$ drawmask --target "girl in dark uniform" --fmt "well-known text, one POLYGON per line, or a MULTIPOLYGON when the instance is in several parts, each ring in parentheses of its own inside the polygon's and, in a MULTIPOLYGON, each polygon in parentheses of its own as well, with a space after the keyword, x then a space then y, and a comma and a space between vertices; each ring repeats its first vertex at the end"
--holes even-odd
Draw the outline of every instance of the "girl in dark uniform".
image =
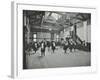
POLYGON ((56 48, 56 44, 53 40, 51 47, 52 47, 53 54, 56 48))
POLYGON ((70 44, 69 45, 70 51, 71 53, 74 46, 73 41, 72 39, 69 39, 69 42, 70 44))
POLYGON ((69 45, 69 42, 66 40, 64 43, 64 47, 63 47, 65 54, 67 50, 69 45))
POLYGON ((76 43, 77 42, 73 41, 73 46, 74 52, 76 49, 76 43))
POLYGON ((46 48, 45 42, 42 41, 41 44, 41 56, 45 56, 45 46, 46 48))
POLYGON ((47 41, 48 52, 49 50, 50 52, 50 41, 47 41))
POLYGON ((33 49, 35 52, 35 54, 38 49, 38 45, 36 41, 33 45, 33 49))

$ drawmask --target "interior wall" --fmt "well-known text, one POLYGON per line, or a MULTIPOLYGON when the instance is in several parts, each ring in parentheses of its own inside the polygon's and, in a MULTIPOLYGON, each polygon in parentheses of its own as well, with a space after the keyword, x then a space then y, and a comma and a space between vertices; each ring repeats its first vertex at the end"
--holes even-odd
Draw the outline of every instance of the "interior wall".
POLYGON ((56 41, 57 35, 58 34, 54 33, 54 41, 56 41))
POLYGON ((83 26, 77 28, 77 32, 78 38, 79 36, 81 40, 84 40, 84 30, 83 32, 84 28, 83 26))
POLYGON ((91 25, 87 25, 87 21, 84 21, 84 22, 77 24, 77 32, 78 38, 79 36, 82 41, 85 40, 87 42, 91 42, 91 25))
POLYGON ((51 37, 51 33, 43 32, 37 32, 37 41, 42 41, 40 40, 47 39, 45 40, 50 41, 51 37))
POLYGON ((70 35, 70 31, 64 31, 64 37, 63 37, 65 41, 66 37, 68 37, 70 35))
POLYGON ((63 30, 65 31, 60 31, 59 38, 63 38, 65 40, 66 37, 70 36, 70 34, 71 28, 67 28, 65 29, 63 30))
POLYGON ((91 25, 88 25, 88 30, 87 28, 88 32, 87 34, 88 36, 87 42, 91 42, 91 25))
POLYGON ((62 31, 60 31, 59 38, 64 38, 64 32, 62 31))

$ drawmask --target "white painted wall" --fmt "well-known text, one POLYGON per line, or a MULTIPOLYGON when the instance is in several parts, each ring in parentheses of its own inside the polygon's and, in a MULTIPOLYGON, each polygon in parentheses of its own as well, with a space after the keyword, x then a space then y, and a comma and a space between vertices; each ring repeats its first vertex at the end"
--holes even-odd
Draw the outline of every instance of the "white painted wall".
POLYGON ((77 24, 78 28, 77 29, 77 34, 80 38, 81 40, 85 40, 87 42, 91 42, 91 25, 87 25, 87 22, 85 20, 83 23, 79 24, 77 24))
POLYGON ((91 25, 88 25, 88 30, 87 28, 88 32, 87 34, 88 36, 87 42, 91 42, 91 25))
POLYGON ((41 32, 39 32, 37 34, 38 41, 41 41, 43 39, 46 38, 46 40, 49 40, 50 41, 51 38, 51 34, 50 33, 43 32, 41 33, 41 32), (41 40, 40 40, 41 39, 41 40))
POLYGON ((79 39, 84 40, 84 34, 83 27, 79 27, 78 29, 77 27, 77 35, 81 38, 79 39))
POLYGON ((70 35, 71 28, 68 28, 64 29, 64 31, 61 31, 59 35, 59 38, 63 38, 64 39, 70 35))

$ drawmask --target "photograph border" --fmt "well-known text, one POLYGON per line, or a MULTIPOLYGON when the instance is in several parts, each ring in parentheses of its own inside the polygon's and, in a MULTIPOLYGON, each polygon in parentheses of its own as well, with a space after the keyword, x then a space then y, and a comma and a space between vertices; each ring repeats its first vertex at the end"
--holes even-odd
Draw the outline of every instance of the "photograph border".
POLYGON ((11 50, 11 74, 12 78, 25 77, 32 77, 49 76, 64 75, 68 74, 77 73, 87 73, 96 72, 97 67, 96 66, 96 56, 95 46, 96 46, 94 42, 95 42, 92 37, 96 35, 93 33, 95 30, 96 29, 92 27, 95 26, 96 26, 96 8, 91 8, 93 7, 88 8, 86 7, 82 7, 66 6, 52 5, 48 5, 34 4, 22 2, 18 3, 20 2, 12 2, 11 5, 11 37, 12 35, 11 40, 11 47, 12 45, 11 50), (56 8, 56 10, 60 9, 60 11, 64 11, 65 12, 64 10, 68 9, 71 13, 71 11, 74 12, 70 9, 76 10, 75 12, 81 11, 84 12, 89 12, 89 10, 92 15, 91 24, 91 44, 92 42, 91 49, 91 61, 92 63, 90 67, 82 66, 84 67, 74 67, 68 68, 70 67, 64 68, 60 68, 44 69, 37 69, 27 70, 23 70, 22 65, 23 67, 22 62, 24 62, 20 60, 22 60, 22 54, 21 54, 23 50, 21 50, 22 48, 22 42, 21 42, 23 37, 22 36, 23 34, 22 29, 24 29, 19 27, 19 26, 23 27, 23 22, 22 23, 21 18, 23 21, 22 17, 22 16, 21 12, 23 9, 27 9, 34 10, 34 9, 39 10, 45 10, 43 11, 48 10, 55 11, 56 8), (95 54, 93 54, 94 52, 95 54))

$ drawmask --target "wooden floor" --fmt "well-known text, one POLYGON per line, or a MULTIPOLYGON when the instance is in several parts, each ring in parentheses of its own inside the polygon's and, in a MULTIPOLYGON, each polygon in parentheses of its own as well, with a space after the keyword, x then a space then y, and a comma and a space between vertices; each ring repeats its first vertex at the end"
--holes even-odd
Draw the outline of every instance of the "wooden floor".
POLYGON ((29 56, 28 54, 26 57, 26 61, 27 69, 32 69, 45 68, 49 68, 64 67, 73 67, 86 66, 90 66, 91 62, 91 53, 89 52, 82 51, 76 50, 78 51, 70 52, 68 50, 67 54, 65 54, 62 48, 58 48, 54 53, 50 50, 49 52, 47 48, 45 53, 47 54, 43 57, 41 57, 40 49, 39 51, 38 49, 37 53, 29 56))

